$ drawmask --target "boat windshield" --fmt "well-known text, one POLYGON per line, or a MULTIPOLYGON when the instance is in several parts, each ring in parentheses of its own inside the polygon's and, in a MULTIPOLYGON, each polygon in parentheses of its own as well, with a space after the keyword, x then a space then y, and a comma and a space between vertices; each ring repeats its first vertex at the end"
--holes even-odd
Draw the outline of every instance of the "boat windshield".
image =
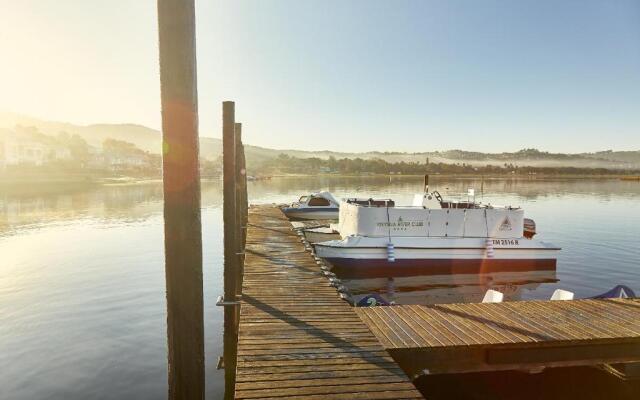
POLYGON ((297 200, 301 203, 306 203, 308 199, 308 196, 301 196, 299 200, 297 200))
POLYGON ((330 204, 329 200, 326 199, 321 197, 314 197, 310 199, 308 203, 309 206, 329 206, 330 204))

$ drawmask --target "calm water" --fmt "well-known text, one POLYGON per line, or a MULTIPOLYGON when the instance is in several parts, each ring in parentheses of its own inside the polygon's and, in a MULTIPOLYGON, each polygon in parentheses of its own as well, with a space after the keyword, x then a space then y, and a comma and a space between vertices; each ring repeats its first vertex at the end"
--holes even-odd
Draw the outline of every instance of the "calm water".
MULTIPOLYGON (((165 299, 161 184, 148 184, 69 190, 62 194, 21 193, 0 188, 0 380, 0 399, 119 399, 123 398, 154 399, 166 397, 166 368, 165 299)), ((503 286, 517 298, 548 298, 557 287, 575 291, 577 298, 596 295, 622 282, 640 293, 640 183, 613 180, 583 181, 484 181, 483 201, 524 206, 527 216, 536 219, 540 238, 563 247, 556 273, 549 277, 510 277, 487 282, 476 276, 469 282, 447 281, 445 276, 438 282, 421 281, 418 286, 396 281, 391 291, 406 301, 426 302, 434 292, 441 298, 459 295, 473 300, 475 293, 467 292, 470 286, 503 286)), ((214 305, 216 296, 222 293, 222 273, 221 186, 219 182, 203 183, 202 207, 204 256, 207 398, 221 398, 223 384, 221 372, 214 369, 221 351, 222 311, 214 305)), ((344 178, 291 178, 251 183, 249 189, 252 203, 288 202, 311 190, 327 189, 339 196, 392 196, 401 204, 409 204, 413 193, 421 189, 420 179, 344 178)), ((432 184, 442 193, 454 197, 473 186, 479 194, 480 181, 432 179, 432 184)), ((379 282, 352 282, 354 291, 381 290, 379 282)))

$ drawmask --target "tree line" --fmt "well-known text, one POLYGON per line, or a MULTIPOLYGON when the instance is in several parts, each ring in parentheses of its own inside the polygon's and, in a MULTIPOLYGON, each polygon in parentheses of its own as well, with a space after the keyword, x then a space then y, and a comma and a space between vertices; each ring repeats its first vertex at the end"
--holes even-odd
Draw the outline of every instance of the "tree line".
POLYGON ((316 157, 308 158, 300 158, 281 153, 278 157, 265 161, 261 169, 265 173, 275 174, 282 173, 293 173, 312 174, 325 173, 348 174, 395 174, 410 175, 433 174, 506 175, 532 175, 536 174, 557 175, 638 175, 640 171, 626 171, 602 168, 562 167, 545 167, 519 166, 508 162, 501 165, 489 165, 481 166, 464 163, 455 163, 451 164, 430 162, 427 157, 424 162, 391 162, 378 158, 367 159, 357 158, 340 158, 330 157, 326 159, 316 157))

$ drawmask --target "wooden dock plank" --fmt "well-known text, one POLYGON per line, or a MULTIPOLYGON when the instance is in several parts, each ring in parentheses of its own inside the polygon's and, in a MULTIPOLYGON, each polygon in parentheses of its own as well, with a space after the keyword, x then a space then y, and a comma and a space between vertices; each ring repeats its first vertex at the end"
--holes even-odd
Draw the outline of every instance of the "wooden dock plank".
MULTIPOLYGON (((346 393, 360 393, 388 391, 407 391, 407 382, 379 383, 380 376, 375 379, 371 379, 367 382, 360 382, 356 384, 351 384, 347 383, 343 384, 319 386, 309 386, 288 388, 248 389, 236 390, 236 398, 241 399, 257 399, 267 397, 299 396, 303 393, 308 395, 321 394, 328 395, 346 393)), ((304 379, 299 383, 304 384, 304 379)))
POLYGON ((612 300, 591 300, 566 301, 528 301, 497 303, 459 304, 442 304, 426 306, 393 306, 373 308, 359 308, 355 311, 370 328, 383 345, 406 372, 411 375, 426 369, 433 373, 483 371, 546 366, 592 365, 608 362, 626 362, 640 360, 640 299, 612 300), (381 325, 390 328, 380 330, 381 325))
MULTIPOLYGON (((396 390, 392 391, 382 391, 373 393, 367 392, 335 393, 329 394, 311 395, 295 396, 287 395, 285 399, 294 400, 304 399, 311 400, 356 400, 360 399, 367 400, 375 400, 392 399, 397 400, 422 399, 422 396, 410 390, 396 390)), ((265 400, 282 400, 284 397, 266 397, 265 400)))
POLYGON ((255 367, 251 369, 240 370, 238 376, 245 376, 244 380, 249 380, 258 381, 266 379, 276 379, 280 374, 297 373, 315 373, 338 372, 343 371, 353 373, 362 370, 381 370, 396 374, 399 368, 393 360, 387 363, 382 362, 374 364, 370 363, 362 362, 335 364, 321 364, 305 366, 295 365, 284 365, 260 367, 255 367), (268 377, 265 375, 272 375, 268 377))
MULTIPOLYGON (((306 379, 339 378, 367 377, 378 376, 389 376, 388 369, 382 368, 371 368, 365 369, 364 367, 357 369, 337 370, 333 369, 326 371, 294 372, 276 372, 252 376, 242 375, 238 376, 237 382, 252 382, 267 381, 274 383, 285 380, 306 379)), ((393 374, 401 377, 405 376, 404 372, 398 367, 393 374)))
MULTIPOLYGON (((450 342, 447 346, 452 345, 469 345, 462 337, 459 337, 456 330, 452 330, 451 325, 447 321, 443 321, 441 317, 434 313, 427 313, 419 306, 412 306, 411 310, 417 314, 419 318, 429 322, 434 328, 433 332, 437 332, 440 334, 450 342)), ((429 334, 429 331, 426 331, 425 334, 429 334)))
MULTIPOLYGON (((467 318, 466 323, 468 328, 477 330, 489 336, 494 340, 504 340, 512 343, 516 343, 526 341, 528 337, 518 333, 504 329, 494 324, 488 323, 482 323, 479 321, 471 318, 467 318)), ((458 307, 455 305, 450 305, 451 308, 461 313, 472 311, 482 314, 486 317, 490 315, 490 309, 480 309, 476 308, 474 303, 464 306, 469 308, 458 307)))
MULTIPOLYGON (((394 398, 423 398, 410 381, 351 306, 339 298, 336 291, 322 274, 320 268, 280 210, 272 206, 251 207, 249 214, 238 340, 235 397, 239 399, 278 398, 354 398, 394 398)), ((410 331, 405 338, 415 336, 415 331, 410 331)))

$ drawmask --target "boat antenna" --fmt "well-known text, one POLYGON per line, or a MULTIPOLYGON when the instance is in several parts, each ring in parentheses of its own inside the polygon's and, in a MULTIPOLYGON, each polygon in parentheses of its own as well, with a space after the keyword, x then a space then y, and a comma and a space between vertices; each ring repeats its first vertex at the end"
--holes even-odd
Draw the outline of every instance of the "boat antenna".
POLYGON ((424 176, 424 192, 425 194, 428 193, 429 185, 429 176, 430 175, 426 174, 424 176))

